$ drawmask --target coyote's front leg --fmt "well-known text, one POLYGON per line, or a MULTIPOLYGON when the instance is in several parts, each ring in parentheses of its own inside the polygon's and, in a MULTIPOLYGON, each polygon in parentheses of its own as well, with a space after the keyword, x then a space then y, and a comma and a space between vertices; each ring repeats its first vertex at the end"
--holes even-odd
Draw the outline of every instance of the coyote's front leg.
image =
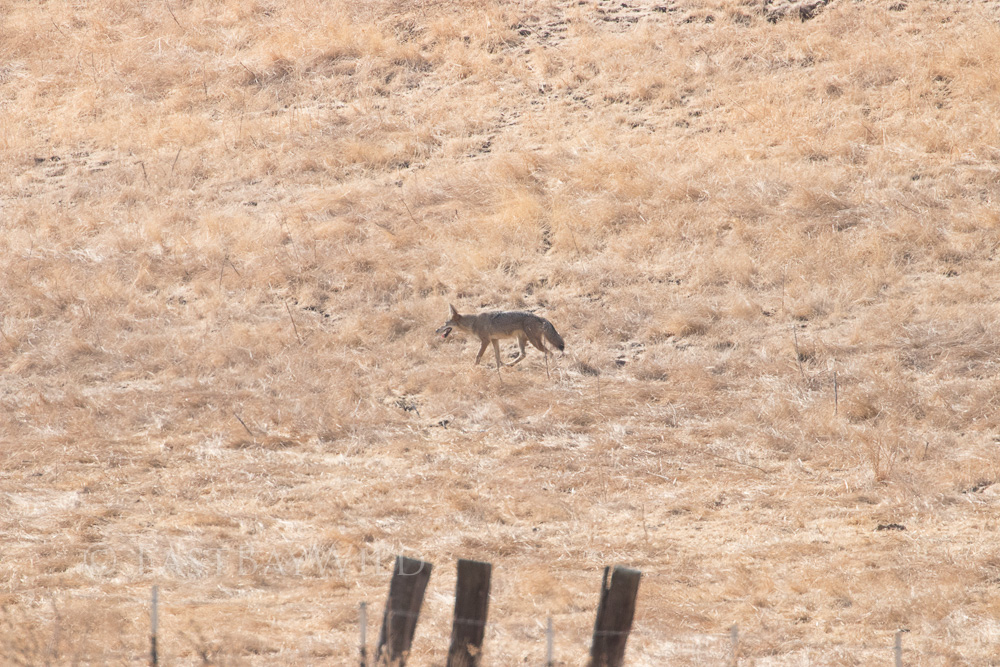
POLYGON ((489 339, 483 339, 482 342, 481 347, 479 351, 475 360, 474 365, 478 365, 483 355, 490 343, 489 339))
POLYGON ((492 343, 494 350, 496 360, 497 364, 497 370, 499 375, 499 370, 502 365, 504 365, 501 360, 501 357, 499 347, 499 343, 497 339, 492 339, 492 343))

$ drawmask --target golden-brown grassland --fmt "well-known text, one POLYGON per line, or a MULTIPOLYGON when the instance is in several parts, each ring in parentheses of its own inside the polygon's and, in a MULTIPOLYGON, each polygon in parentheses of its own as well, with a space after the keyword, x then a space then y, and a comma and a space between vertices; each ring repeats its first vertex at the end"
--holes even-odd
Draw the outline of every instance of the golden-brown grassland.
POLYGON ((553 616, 559 664, 584 664, 603 565, 621 563, 644 571, 628 664, 724 664, 729 626, 739 624, 741 665, 888 665, 895 630, 906 628, 904 660, 911 665, 996 665, 1000 651, 1000 337, 1000 10, 988 3, 887 0, 802 5, 714 0, 332 1, 97 0, 81 2, 7 0, 0 11, 0 664, 138 664, 147 658, 149 586, 161 586, 160 656, 168 664, 350 664, 355 658, 359 602, 370 603, 374 634, 396 552, 435 563, 410 665, 443 664, 458 557, 492 561, 495 580, 484 656, 488 665, 542 664, 545 617, 553 616), (548 380, 540 352, 502 374, 473 363, 476 341, 433 337, 451 301, 461 310, 530 309, 551 319, 568 344, 548 380))

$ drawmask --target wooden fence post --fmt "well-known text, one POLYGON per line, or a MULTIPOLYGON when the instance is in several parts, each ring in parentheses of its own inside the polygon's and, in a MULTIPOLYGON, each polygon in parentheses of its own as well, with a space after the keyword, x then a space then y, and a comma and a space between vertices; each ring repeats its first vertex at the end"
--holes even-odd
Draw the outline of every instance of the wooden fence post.
POLYGON ((359 609, 360 643, 360 667, 367 667, 367 602, 361 601, 359 609))
POLYGON ((157 667, 158 663, 158 648, 157 644, 158 636, 158 586, 154 585, 151 591, 151 640, 150 663, 152 667, 157 667))
POLYGON ((548 615, 546 633, 546 667, 554 667, 554 638, 553 621, 551 616, 548 615))
POLYGON ((448 654, 447 667, 477 667, 481 664, 482 647, 488 610, 492 567, 490 563, 459 559, 458 564, 455 604, 450 648, 448 654))
POLYGON ((627 639, 633 623, 637 595, 641 576, 641 571, 615 566, 609 582, 609 568, 605 568, 602 583, 601 596, 596 618, 591 650, 591 667, 621 667, 623 663, 627 639))
POLYGON ((430 563, 397 555, 391 582, 375 658, 377 665, 388 664, 394 667, 403 667, 410 650, 420 610, 432 567, 430 563))

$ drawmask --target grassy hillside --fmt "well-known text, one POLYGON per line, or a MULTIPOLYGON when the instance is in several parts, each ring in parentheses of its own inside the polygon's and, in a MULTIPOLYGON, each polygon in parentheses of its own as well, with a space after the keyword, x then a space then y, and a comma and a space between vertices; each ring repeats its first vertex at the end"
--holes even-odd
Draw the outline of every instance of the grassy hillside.
POLYGON ((553 616, 560 664, 584 664, 603 565, 621 563, 644 571, 629 664, 722 664, 731 623, 740 624, 744 665, 888 664, 894 631, 906 627, 907 665, 990 664, 1000 644, 1000 451, 1000 269, 1000 12, 994 4, 903 1, 800 3, 700 0, 262 2, 15 2, 0 6, 0 644, 4 664, 140 664, 147 646, 149 586, 161 586, 161 646, 168 664, 347 664, 353 661, 360 601, 380 616, 394 553, 435 562, 411 664, 443 664, 458 557, 495 563, 487 664, 541 664, 546 616, 553 616), (502 373, 473 364, 478 342, 433 336, 452 302, 460 310, 527 309, 551 319, 568 344, 548 378, 540 352, 502 373))

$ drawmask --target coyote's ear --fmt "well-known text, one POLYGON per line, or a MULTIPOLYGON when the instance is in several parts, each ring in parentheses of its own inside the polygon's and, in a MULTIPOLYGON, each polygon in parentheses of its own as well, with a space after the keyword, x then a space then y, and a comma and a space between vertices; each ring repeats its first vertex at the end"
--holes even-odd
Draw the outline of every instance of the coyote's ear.
POLYGON ((457 310, 455 309, 453 305, 449 304, 449 319, 451 319, 457 316, 458 314, 457 310))

